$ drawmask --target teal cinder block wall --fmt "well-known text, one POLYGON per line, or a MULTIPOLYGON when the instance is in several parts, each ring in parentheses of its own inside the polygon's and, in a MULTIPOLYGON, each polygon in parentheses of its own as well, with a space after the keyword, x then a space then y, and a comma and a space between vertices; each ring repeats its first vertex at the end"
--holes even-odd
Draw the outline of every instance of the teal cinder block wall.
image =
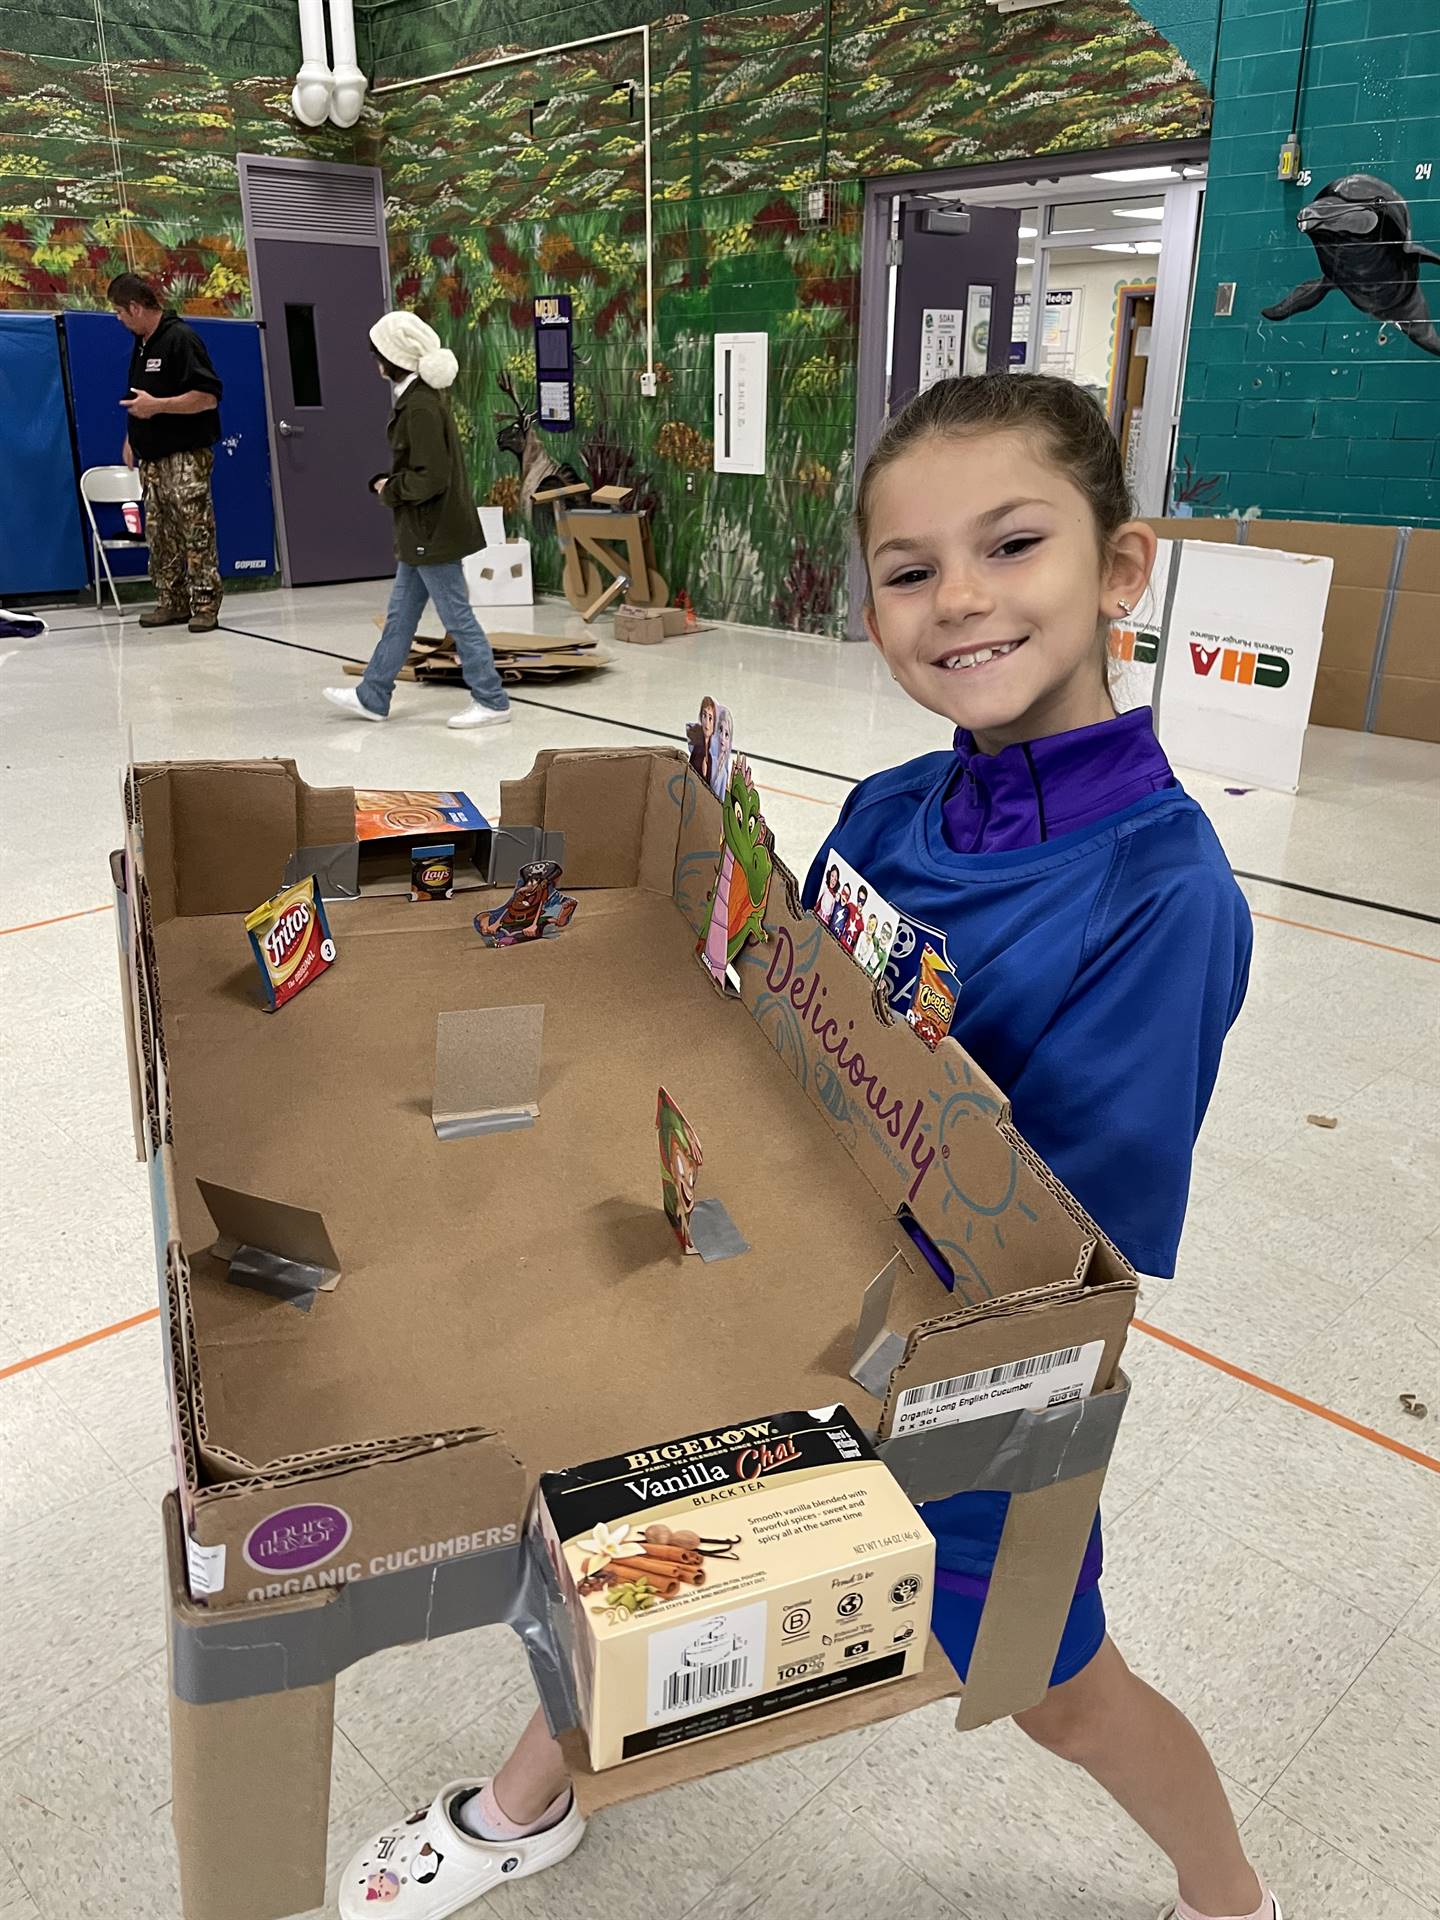
MULTIPOLYGON (((1412 237, 1440 253, 1440 12, 1411 0, 1315 0, 1311 49, 1299 120, 1305 183, 1283 184, 1274 177, 1278 153, 1291 124, 1305 0, 1225 0, 1219 30, 1211 161, 1176 461, 1176 496, 1193 480, 1216 482, 1197 502, 1196 512, 1259 511, 1269 517, 1440 525, 1440 360, 1331 291, 1317 306, 1276 323, 1261 316, 1293 287, 1320 275, 1315 249, 1295 223, 1300 210, 1328 183, 1360 171, 1383 179, 1409 202, 1412 237), (1236 282, 1233 316, 1214 317, 1216 286, 1236 282)), ((1440 266, 1421 265, 1419 282, 1440 325, 1440 266)))

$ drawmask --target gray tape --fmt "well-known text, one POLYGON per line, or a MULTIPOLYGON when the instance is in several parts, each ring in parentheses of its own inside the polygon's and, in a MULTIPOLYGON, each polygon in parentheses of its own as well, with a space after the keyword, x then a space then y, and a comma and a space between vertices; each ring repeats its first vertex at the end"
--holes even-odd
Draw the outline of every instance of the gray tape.
POLYGON ((253 1617, 218 1613, 202 1619, 171 1616, 173 1690, 179 1698, 199 1706, 323 1684, 350 1666, 388 1647, 439 1638, 485 1625, 508 1624, 521 1636, 551 1726, 558 1732, 576 1723, 574 1691, 553 1624, 560 1598, 549 1589, 545 1568, 527 1541, 438 1563, 369 1577, 338 1587, 324 1606, 306 1605, 287 1611, 282 1601, 253 1617))
POLYGON ((527 1111, 503 1111, 475 1116, 454 1116, 433 1119, 434 1130, 439 1139, 447 1141, 533 1127, 537 1115, 527 1111))
POLYGON ((909 1499, 918 1504, 973 1490, 1024 1494, 1101 1469, 1110 1457, 1129 1392, 1129 1383, 1122 1374, 1115 1389, 1055 1408, 1013 1411, 969 1422, 886 1439, 877 1448, 909 1499))
POLYGON ((310 1312, 316 1294, 332 1276, 326 1269, 317 1265, 290 1259, 262 1248, 241 1244, 229 1259, 228 1278, 232 1282, 289 1302, 305 1313, 310 1312))
POLYGON ((487 875, 487 884, 494 886, 513 886, 518 880, 521 866, 552 860, 563 868, 565 852, 565 837, 563 833, 532 826, 497 827, 491 829, 487 875))
POLYGON ((1396 538, 1391 565, 1378 625, 1362 729, 1373 733, 1377 717, 1385 663, 1394 611, 1412 529, 1406 525, 1396 528, 1396 538))
POLYGON ((721 1201, 714 1197, 696 1203, 691 1212, 689 1223, 690 1241, 704 1262, 714 1262, 736 1257, 750 1250, 750 1244, 746 1242, 721 1201))
POLYGON ((289 857, 284 872, 284 885, 289 886, 306 877, 314 876, 322 900, 353 899, 359 897, 359 841, 353 841, 301 847, 289 857))

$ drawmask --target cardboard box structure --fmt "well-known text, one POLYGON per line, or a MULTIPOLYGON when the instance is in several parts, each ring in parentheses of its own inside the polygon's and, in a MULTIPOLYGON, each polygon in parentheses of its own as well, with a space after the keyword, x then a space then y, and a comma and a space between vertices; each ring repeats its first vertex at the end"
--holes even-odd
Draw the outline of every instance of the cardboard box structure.
POLYGON ((506 538, 503 509, 491 506, 479 506, 478 510, 485 546, 463 560, 463 568, 468 598, 472 606, 480 608, 534 604, 531 545, 524 537, 506 538))
MULTIPOLYGON (((952 1040, 929 1053, 777 875, 766 912, 767 941, 742 953, 740 998, 721 998, 694 958, 697 933, 721 853, 721 808, 673 749, 542 753, 528 777, 502 786, 502 832, 564 836, 564 886, 580 907, 560 937, 512 949, 485 949, 470 920, 509 889, 418 905, 384 894, 330 902, 337 964, 273 1021, 257 1010, 242 917, 302 852, 354 836, 354 793, 308 786, 290 762, 174 763, 132 770, 126 856, 117 868, 137 1109, 150 1166, 179 1487, 167 1518, 178 1836, 187 1920, 267 1920, 322 1898, 329 1696, 336 1672, 380 1647, 507 1619, 521 1635, 553 1726, 575 1724, 555 1650, 554 1605, 522 1529, 539 1473, 794 1407, 847 1406, 913 1500, 984 1485, 1013 1495, 960 1722, 973 1726, 1042 1697, 1127 1390, 1118 1363, 1137 1285, 1126 1263, 1016 1133, 1003 1095, 952 1040), (470 1138, 438 1139, 432 1111, 439 1015, 523 1007, 544 1009, 537 1111, 528 1127, 470 1138), (705 1134, 705 1188, 726 1202, 752 1250, 714 1268, 684 1261, 658 1201, 654 1091, 663 1081, 705 1134), (1003 1375, 1018 1362, 1100 1342, 1092 1381, 1059 1401, 933 1425, 900 1417, 910 1392, 1003 1375), (285 1278, 306 1264, 294 1223, 332 1248, 339 1281, 304 1296, 235 1283, 199 1182, 247 1199, 246 1233, 285 1278), (684 1419, 645 1391, 599 1392, 596 1379, 664 1381, 684 1419), (920 1227, 956 1273, 948 1293, 904 1229, 920 1227), (277 1770, 306 1814, 269 1828, 277 1770), (266 1836, 238 1877, 223 1869, 240 1829, 266 1836)), ((961 1690, 935 1649, 914 1677, 595 1774, 576 1734, 564 1736, 585 1806, 638 1795, 961 1690)))
POLYGON ((1318 671, 1309 715, 1312 724, 1440 742, 1440 657, 1433 642, 1440 611, 1440 530, 1366 524, 1197 518, 1152 519, 1149 523, 1164 538, 1239 544, 1332 558, 1334 564, 1318 671))

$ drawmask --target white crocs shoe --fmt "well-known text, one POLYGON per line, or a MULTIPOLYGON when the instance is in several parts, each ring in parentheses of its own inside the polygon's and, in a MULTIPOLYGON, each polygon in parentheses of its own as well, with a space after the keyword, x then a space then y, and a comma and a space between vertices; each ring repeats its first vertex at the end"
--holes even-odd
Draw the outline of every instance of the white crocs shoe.
POLYGON ((387 1920, 446 1920, 504 1881, 522 1879, 564 1860, 580 1844, 586 1825, 572 1796, 569 1810, 555 1825, 537 1834, 511 1842, 486 1842, 460 1828, 450 1812, 455 1802, 481 1790, 486 1781, 462 1780, 445 1785, 428 1807, 381 1832, 354 1855, 340 1877, 338 1897, 339 1920, 378 1920, 382 1908, 387 1920))

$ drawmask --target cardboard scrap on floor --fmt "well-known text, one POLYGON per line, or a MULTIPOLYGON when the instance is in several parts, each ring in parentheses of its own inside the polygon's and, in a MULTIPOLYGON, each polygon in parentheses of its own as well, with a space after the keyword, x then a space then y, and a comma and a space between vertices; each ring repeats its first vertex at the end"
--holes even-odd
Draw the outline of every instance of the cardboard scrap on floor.
MULTIPOLYGON (((578 638, 562 635, 486 631, 502 681, 508 684, 556 679, 598 669, 610 664, 613 657, 591 637, 578 638)), ((464 684, 455 643, 448 633, 441 638, 418 635, 397 678, 426 684, 459 685, 464 684)), ((358 677, 366 670, 361 662, 345 662, 345 673, 358 677)), ((383 626, 383 619, 377 616, 376 626, 383 626)))

